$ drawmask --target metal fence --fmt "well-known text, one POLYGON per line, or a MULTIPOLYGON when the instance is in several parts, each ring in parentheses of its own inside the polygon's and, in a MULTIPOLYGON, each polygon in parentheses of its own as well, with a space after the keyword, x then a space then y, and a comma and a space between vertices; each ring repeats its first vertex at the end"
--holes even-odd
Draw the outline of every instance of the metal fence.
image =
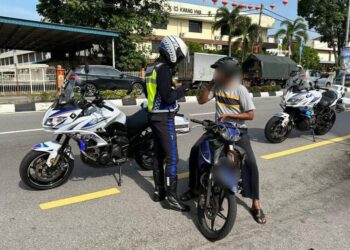
POLYGON ((43 92, 52 91, 56 90, 56 77, 54 68, 26 68, 24 69, 1 69, 0 76, 0 95, 13 95, 30 94, 43 92))
MULTIPOLYGON (((56 76, 54 67, 37 68, 33 67, 29 68, 21 68, 17 69, 13 68, 3 69, 5 68, 0 68, 0 95, 4 96, 13 95, 22 95, 39 93, 51 91, 56 91, 56 76)), ((127 72, 121 72, 125 74, 136 77, 143 77, 142 72, 136 71, 129 71, 127 72)))
POLYGON ((143 78, 143 75, 141 71, 125 71, 121 73, 124 73, 122 74, 129 75, 134 77, 138 77, 143 78))

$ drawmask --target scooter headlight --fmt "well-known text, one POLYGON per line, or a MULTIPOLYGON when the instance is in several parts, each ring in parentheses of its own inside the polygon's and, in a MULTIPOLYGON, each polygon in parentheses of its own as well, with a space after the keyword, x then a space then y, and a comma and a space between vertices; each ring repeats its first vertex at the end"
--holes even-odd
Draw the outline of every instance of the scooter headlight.
POLYGON ((67 118, 68 117, 50 117, 52 118, 48 118, 45 122, 44 125, 50 127, 55 127, 63 123, 67 118))

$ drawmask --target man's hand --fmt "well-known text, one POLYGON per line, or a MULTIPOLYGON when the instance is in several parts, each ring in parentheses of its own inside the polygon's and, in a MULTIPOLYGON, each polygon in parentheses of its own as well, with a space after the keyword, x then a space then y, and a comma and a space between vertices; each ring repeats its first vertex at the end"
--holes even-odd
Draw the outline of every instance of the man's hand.
POLYGON ((218 117, 218 121, 223 121, 227 119, 240 120, 253 120, 254 118, 254 110, 253 110, 239 114, 222 114, 222 115, 218 117))
POLYGON ((218 121, 222 122, 226 120, 228 117, 229 119, 229 115, 225 114, 221 115, 218 117, 218 121))

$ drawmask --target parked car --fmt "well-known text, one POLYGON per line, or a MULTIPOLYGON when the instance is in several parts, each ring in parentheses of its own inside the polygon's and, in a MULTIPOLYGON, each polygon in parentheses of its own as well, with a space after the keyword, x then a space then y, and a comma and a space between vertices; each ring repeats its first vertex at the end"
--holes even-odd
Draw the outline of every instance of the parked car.
POLYGON ((81 87, 86 89, 88 95, 92 95, 98 90, 120 90, 137 91, 141 93, 143 92, 145 87, 144 80, 139 77, 130 76, 119 71, 111 66, 101 65, 89 65, 90 70, 88 75, 86 75, 84 69, 84 65, 81 65, 70 70, 65 78, 70 81, 74 81, 75 86, 81 87))
MULTIPOLYGON (((343 85, 342 84, 343 73, 339 73, 336 77, 335 80, 335 84, 339 85, 343 85)), ((346 85, 350 84, 350 74, 346 73, 348 74, 345 74, 345 83, 346 85)))
POLYGON ((305 70, 305 79, 307 86, 310 86, 310 82, 312 86, 315 86, 316 83, 318 87, 329 88, 331 87, 334 80, 333 76, 327 73, 321 73, 321 72, 317 70, 316 70, 309 69, 305 70))

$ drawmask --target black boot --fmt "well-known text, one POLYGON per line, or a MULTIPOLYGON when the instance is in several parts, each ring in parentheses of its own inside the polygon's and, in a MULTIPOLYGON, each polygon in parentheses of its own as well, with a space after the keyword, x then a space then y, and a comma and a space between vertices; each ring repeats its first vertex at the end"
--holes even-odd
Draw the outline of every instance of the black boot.
POLYGON ((167 177, 167 190, 166 199, 169 205, 169 208, 174 210, 179 211, 185 212, 186 211, 190 211, 190 207, 181 203, 178 199, 177 196, 177 177, 167 177))
POLYGON ((153 196, 153 201, 156 202, 160 202, 164 200, 165 198, 165 191, 164 187, 156 185, 155 188, 153 196))
POLYGON ((153 173, 154 180, 155 184, 155 188, 153 197, 153 201, 155 202, 159 202, 164 200, 165 198, 164 178, 164 176, 160 171, 154 170, 153 173))

